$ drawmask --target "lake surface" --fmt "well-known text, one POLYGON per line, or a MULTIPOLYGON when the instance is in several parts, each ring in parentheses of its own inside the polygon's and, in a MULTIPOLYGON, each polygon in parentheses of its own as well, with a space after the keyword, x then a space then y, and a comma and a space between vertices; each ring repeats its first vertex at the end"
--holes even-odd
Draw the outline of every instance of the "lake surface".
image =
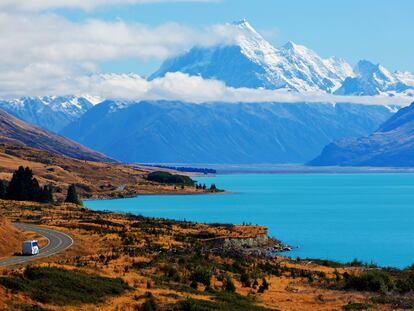
POLYGON ((213 223, 250 223, 268 226, 270 235, 299 249, 284 254, 294 257, 331 259, 344 262, 357 258, 366 262, 374 262, 383 266, 404 267, 414 263, 414 174, 231 174, 212 177, 195 178, 200 182, 208 184, 214 183, 219 187, 236 193, 211 195, 140 196, 135 198, 103 201, 86 201, 86 206, 95 210, 104 210, 137 214, 148 216, 213 223))

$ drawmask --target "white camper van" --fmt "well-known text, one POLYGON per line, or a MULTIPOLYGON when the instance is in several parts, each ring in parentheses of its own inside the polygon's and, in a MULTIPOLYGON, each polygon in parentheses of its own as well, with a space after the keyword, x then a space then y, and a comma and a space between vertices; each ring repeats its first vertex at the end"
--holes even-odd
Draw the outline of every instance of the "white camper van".
POLYGON ((30 240, 28 241, 24 241, 22 245, 22 254, 26 256, 36 255, 39 254, 38 240, 30 240))

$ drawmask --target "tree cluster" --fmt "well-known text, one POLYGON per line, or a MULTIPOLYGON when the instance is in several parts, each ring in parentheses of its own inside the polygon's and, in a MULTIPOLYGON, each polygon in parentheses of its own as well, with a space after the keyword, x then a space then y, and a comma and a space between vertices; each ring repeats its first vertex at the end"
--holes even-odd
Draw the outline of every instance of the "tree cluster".
POLYGON ((170 172, 158 171, 154 171, 156 172, 152 172, 147 175, 147 180, 150 181, 166 184, 170 184, 183 185, 193 186, 196 182, 190 178, 190 177, 182 175, 174 174, 168 173, 170 172))
POLYGON ((8 182, 4 180, 0 181, 0 199, 14 200, 21 201, 32 201, 44 203, 53 203, 53 190, 52 186, 48 185, 41 187, 37 179, 33 177, 33 172, 29 167, 23 168, 25 167, 21 166, 13 173, 12 179, 8 182))
MULTIPOLYGON (((14 172, 10 181, 0 180, 0 199, 22 201, 30 201, 44 203, 54 203, 53 188, 51 185, 40 186, 38 180, 34 177, 31 168, 21 166, 14 172)), ((82 201, 79 197, 75 185, 71 184, 68 189, 68 190, 65 202, 72 203, 79 205, 83 205, 82 201)))
POLYGON ((199 189, 206 190, 207 186, 206 188, 206 184, 201 185, 203 184, 196 184, 196 189, 199 189))

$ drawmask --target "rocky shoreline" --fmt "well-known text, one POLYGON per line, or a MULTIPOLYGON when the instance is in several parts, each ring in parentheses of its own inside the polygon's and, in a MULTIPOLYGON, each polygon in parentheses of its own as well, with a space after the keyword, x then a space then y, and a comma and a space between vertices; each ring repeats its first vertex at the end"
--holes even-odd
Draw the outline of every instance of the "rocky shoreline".
POLYGON ((229 237, 218 237, 205 240, 206 251, 222 255, 235 255, 252 256, 264 258, 269 258, 274 257, 278 254, 285 252, 291 251, 293 247, 275 239, 268 237, 267 228, 263 228, 264 232, 253 236, 229 237))

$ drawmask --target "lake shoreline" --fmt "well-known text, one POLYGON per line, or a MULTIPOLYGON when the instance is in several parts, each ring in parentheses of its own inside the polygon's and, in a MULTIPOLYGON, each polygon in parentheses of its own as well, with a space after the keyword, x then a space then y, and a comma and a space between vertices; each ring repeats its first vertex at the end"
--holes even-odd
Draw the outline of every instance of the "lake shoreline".
POLYGON ((199 177, 198 182, 209 184, 214 183, 228 190, 222 195, 141 195, 137 197, 120 200, 98 201, 86 201, 86 206, 93 209, 136 214, 151 217, 193 221, 199 223, 259 224, 268 227, 270 236, 274 236, 290 245, 299 246, 286 255, 295 258, 322 258, 342 262, 349 262, 356 258, 368 263, 374 261, 380 266, 391 266, 402 268, 410 264, 414 254, 410 247, 411 242, 414 238, 413 226, 414 212, 411 207, 411 203, 414 199, 414 174, 289 174, 231 174, 199 177))

